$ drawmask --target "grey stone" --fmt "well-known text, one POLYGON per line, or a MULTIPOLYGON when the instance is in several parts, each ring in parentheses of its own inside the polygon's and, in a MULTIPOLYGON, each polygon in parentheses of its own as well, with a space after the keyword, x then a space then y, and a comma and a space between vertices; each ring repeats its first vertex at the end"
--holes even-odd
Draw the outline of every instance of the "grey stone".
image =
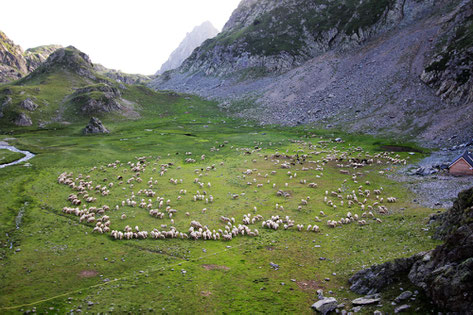
POLYGON ((332 297, 328 297, 318 301, 311 306, 313 309, 323 314, 327 314, 327 313, 336 309, 337 305, 338 304, 336 299, 332 297))
POLYGON ((32 98, 28 98, 26 99, 20 103, 20 107, 29 111, 33 111, 38 108, 38 105, 34 103, 31 99, 32 98))
POLYGON ((83 134, 92 134, 109 133, 109 130, 105 128, 101 121, 98 118, 92 117, 88 124, 82 131, 83 134))
POLYGON ((27 115, 23 113, 20 113, 17 117, 14 122, 15 125, 20 126, 30 126, 32 125, 32 121, 30 117, 27 115))
POLYGON ((395 307, 394 313, 398 313, 403 312, 409 309, 410 307, 410 305, 405 304, 400 306, 396 308, 395 307))
POLYGON ((379 294, 375 294, 373 295, 368 295, 364 297, 358 298, 352 301, 352 304, 355 305, 367 305, 376 303, 380 301, 381 299, 380 295, 379 294))
POLYGON ((396 302, 399 302, 410 298, 413 294, 411 291, 405 291, 403 292, 397 297, 395 299, 396 302))

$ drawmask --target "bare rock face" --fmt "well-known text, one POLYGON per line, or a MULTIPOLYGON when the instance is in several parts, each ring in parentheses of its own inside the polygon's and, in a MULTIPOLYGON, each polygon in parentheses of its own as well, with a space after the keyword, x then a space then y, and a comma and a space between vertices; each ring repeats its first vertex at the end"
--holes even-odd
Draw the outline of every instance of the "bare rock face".
POLYGON ((14 120, 14 124, 18 126, 30 126, 32 125, 32 121, 30 117, 27 115, 23 113, 22 113, 17 116, 18 117, 14 120))
POLYGON ((187 34, 183 41, 180 44, 177 49, 172 52, 169 58, 161 67, 156 74, 157 75, 164 73, 166 71, 178 68, 186 58, 188 58, 194 50, 194 49, 198 47, 206 40, 214 37, 218 34, 218 30, 208 21, 207 21, 202 24, 194 28, 191 32, 187 34))
POLYGON ((28 98, 26 99, 20 103, 20 107, 29 111, 35 111, 38 106, 38 105, 34 103, 31 99, 32 98, 28 98))
POLYGON ((28 73, 27 64, 26 60, 23 55, 23 51, 20 46, 14 44, 4 33, 0 31, 0 82, 5 82, 18 79, 28 73))
POLYGON ((442 39, 445 43, 439 52, 435 53, 421 75, 421 80, 431 87, 435 89, 437 95, 443 99, 455 105, 466 103, 473 104, 473 43, 472 39, 473 35, 473 2, 469 1, 464 1, 452 14, 447 17, 448 21, 444 25, 443 30, 444 34, 442 39))
POLYGON ((473 188, 460 193, 452 208, 445 213, 437 234, 445 239, 445 243, 430 252, 420 253, 409 258, 399 259, 379 265, 375 265, 367 269, 358 272, 349 280, 352 285, 350 289, 357 293, 362 294, 370 292, 377 292, 407 274, 410 281, 415 285, 423 289, 437 306, 449 312, 457 312, 463 314, 472 314, 473 306, 473 188))
POLYGON ((422 253, 408 258, 401 258, 378 265, 374 265, 369 268, 359 271, 348 280, 351 284, 350 290, 356 293, 365 295, 366 294, 374 294, 379 292, 384 288, 391 284, 400 280, 407 275, 416 261, 422 257, 426 253, 422 253))
POLYGON ((95 117, 92 117, 88 124, 82 131, 82 132, 84 135, 91 134, 98 134, 109 133, 109 130, 105 128, 105 127, 99 119, 95 117))

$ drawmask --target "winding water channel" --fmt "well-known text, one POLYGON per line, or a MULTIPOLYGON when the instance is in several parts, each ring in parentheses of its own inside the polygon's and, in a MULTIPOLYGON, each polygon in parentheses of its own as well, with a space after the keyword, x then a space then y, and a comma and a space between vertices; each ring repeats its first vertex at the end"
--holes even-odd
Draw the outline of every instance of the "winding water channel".
POLYGON ((16 152, 24 154, 25 156, 20 159, 17 160, 10 163, 0 165, 0 169, 5 167, 14 165, 27 161, 31 159, 36 155, 28 151, 24 151, 20 150, 13 146, 9 145, 0 144, 0 149, 5 149, 9 150, 13 152, 16 152))

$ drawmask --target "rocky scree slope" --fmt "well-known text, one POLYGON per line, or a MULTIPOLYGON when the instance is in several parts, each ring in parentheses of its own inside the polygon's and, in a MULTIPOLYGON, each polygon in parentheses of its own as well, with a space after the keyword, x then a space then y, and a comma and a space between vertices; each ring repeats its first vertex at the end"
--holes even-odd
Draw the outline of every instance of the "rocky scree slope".
POLYGON ((0 30, 0 82, 6 82, 18 79, 35 70, 41 63, 47 59, 49 55, 61 47, 57 45, 51 45, 41 46, 23 51, 21 47, 17 45, 2 32, 0 30))
POLYGON ((159 99, 159 94, 143 86, 122 84, 97 72, 95 66, 87 55, 73 47, 69 47, 57 49, 34 71, 21 79, 0 87, 0 125, 35 126, 41 127, 51 123, 68 123, 88 120, 92 116, 120 119, 125 118, 140 118, 139 110, 143 108, 139 102, 144 96, 152 102, 154 98, 159 99))
POLYGON ((434 218, 440 224, 435 235, 446 242, 429 252, 423 252, 408 258, 402 258, 379 265, 375 265, 367 269, 357 272, 350 280, 352 291, 361 294, 371 294, 379 292, 390 284, 406 277, 415 285, 423 289, 437 306, 449 312, 458 312, 462 314, 472 314, 473 306, 473 188, 460 193, 452 208, 443 214, 434 218))
POLYGON ((191 55, 195 48, 199 47, 205 40, 215 37, 218 33, 218 31, 208 20, 200 25, 195 27, 191 32, 186 34, 186 36, 176 49, 172 52, 168 59, 155 74, 158 75, 170 70, 178 68, 183 62, 186 59, 191 55))
POLYGON ((167 89, 198 94, 213 99, 220 100, 222 109, 238 116, 258 120, 264 124, 275 123, 288 125, 305 124, 342 128, 349 131, 389 135, 418 140, 424 145, 437 146, 454 136, 457 142, 469 140, 473 127, 466 121, 471 121, 471 101, 458 101, 456 110, 451 110, 449 100, 442 100, 431 87, 419 79, 434 58, 449 31, 467 24, 466 12, 471 8, 471 1, 420 0, 306 1, 301 0, 267 1, 242 1, 219 36, 205 42, 178 69, 157 77, 150 85, 156 89, 167 89))

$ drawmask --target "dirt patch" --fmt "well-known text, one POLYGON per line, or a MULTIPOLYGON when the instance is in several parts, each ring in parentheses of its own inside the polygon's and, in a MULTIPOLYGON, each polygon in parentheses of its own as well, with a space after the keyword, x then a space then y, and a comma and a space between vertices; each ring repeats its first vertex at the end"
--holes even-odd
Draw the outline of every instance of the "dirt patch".
POLYGON ((296 281, 296 283, 299 288, 300 289, 306 291, 312 290, 325 289, 325 287, 314 280, 303 280, 299 281, 296 281))
POLYGON ((79 276, 82 278, 89 278, 94 277, 98 275, 98 272, 94 270, 84 270, 80 272, 79 276))
POLYGON ((422 153, 423 151, 418 149, 407 146, 388 145, 384 145, 379 148, 382 150, 392 152, 415 152, 422 153))
POLYGON ((207 270, 230 270, 230 268, 226 266, 215 265, 209 264, 205 264, 201 266, 203 267, 203 268, 207 270))
POLYGON ((209 291, 201 291, 201 295, 207 297, 211 295, 212 293, 209 291))

